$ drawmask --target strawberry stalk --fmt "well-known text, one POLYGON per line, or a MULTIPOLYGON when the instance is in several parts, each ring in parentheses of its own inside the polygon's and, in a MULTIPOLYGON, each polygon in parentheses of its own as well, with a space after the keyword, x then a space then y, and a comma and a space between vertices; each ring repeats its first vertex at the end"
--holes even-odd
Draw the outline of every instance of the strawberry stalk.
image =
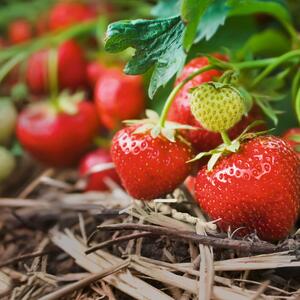
POLYGON ((280 56, 274 60, 274 62, 267 66, 265 70, 253 81, 252 86, 253 87, 257 86, 261 81, 269 75, 272 71, 283 63, 284 63, 292 59, 300 56, 300 50, 294 50, 280 56))
POLYGON ((48 73, 49 81, 50 96, 51 102, 52 104, 55 109, 58 110, 60 109, 59 105, 58 96, 58 53, 57 49, 53 48, 52 47, 49 51, 48 60, 48 69, 49 75, 48 73))
POLYGON ((298 121, 300 124, 300 89, 299 87, 297 94, 295 102, 295 108, 298 121))
POLYGON ((229 145, 230 147, 231 141, 226 131, 222 131, 220 133, 223 141, 228 147, 229 145))

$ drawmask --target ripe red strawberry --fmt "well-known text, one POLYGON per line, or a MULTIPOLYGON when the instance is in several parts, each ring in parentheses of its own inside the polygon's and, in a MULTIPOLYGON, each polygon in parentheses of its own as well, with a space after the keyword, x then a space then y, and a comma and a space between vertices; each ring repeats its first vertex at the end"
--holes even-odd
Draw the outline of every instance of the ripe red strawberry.
POLYGON ((87 79, 90 87, 93 88, 94 88, 96 84, 98 79, 104 74, 107 69, 106 67, 99 62, 97 61, 93 61, 89 63, 88 62, 86 71, 87 73, 87 79))
POLYGON ((22 43, 28 41, 32 38, 33 34, 33 32, 31 24, 26 20, 19 19, 21 20, 17 20, 10 23, 8 29, 8 37, 11 44, 17 44, 22 43))
MULTIPOLYGON (((58 49, 58 81, 60 89, 68 89, 75 90, 84 87, 86 82, 86 62, 83 51, 75 41, 69 40, 60 45, 58 49)), ((39 94, 47 92, 49 84, 48 79, 48 64, 49 50, 41 50, 41 51, 34 53, 29 59, 26 72, 26 77, 29 88, 34 93, 39 94)))
POLYGON ((48 165, 52 166, 61 167, 74 165, 89 148, 91 146, 93 139, 97 133, 99 124, 95 108, 92 102, 82 101, 77 104, 77 111, 74 115, 63 112, 56 112, 49 103, 38 102, 26 108, 19 116, 17 124, 17 137, 24 148, 38 160, 48 165))
POLYGON ((121 179, 123 185, 129 194, 136 199, 145 200, 149 200, 164 196, 172 191, 182 183, 191 171, 192 165, 186 162, 192 158, 192 150, 186 143, 178 139, 174 143, 161 136, 153 138, 150 133, 134 133, 138 126, 133 126, 122 129, 117 132, 112 141, 111 154, 116 167, 117 172, 121 179))
POLYGON ((201 168, 197 175, 195 191, 197 200, 204 211, 213 219, 222 219, 217 223, 222 230, 227 231, 230 227, 232 231, 241 228, 236 235, 242 235, 256 231, 260 238, 266 240, 277 240, 285 238, 292 228, 297 218, 300 205, 300 161, 296 154, 284 140, 271 136, 263 136, 244 142, 238 152, 221 158, 210 173, 205 166, 201 168))
POLYGON ((80 3, 57 3, 52 9, 50 13, 49 20, 49 26, 50 30, 55 30, 64 28, 87 21, 91 19, 95 18, 95 14, 92 9, 88 6, 80 3))
POLYGON ((194 176, 190 176, 188 177, 187 177, 185 181, 185 185, 187 189, 193 197, 194 195, 195 197, 195 186, 196 178, 194 176))
POLYGON ((300 158, 300 128, 294 128, 290 129, 282 135, 283 139, 287 141, 297 153, 299 158, 300 158))
MULTIPOLYGON (((204 129, 191 113, 190 104, 190 89, 206 82, 211 81, 222 74, 216 70, 212 70, 203 73, 197 76, 186 84, 179 92, 174 101, 168 113, 168 120, 183 124, 191 125, 200 129, 196 130, 180 131, 188 141, 191 142, 195 149, 200 152, 204 152, 213 149, 222 143, 222 139, 219 133, 212 132, 204 129)), ((248 114, 248 116, 244 116, 234 127, 229 130, 229 136, 232 140, 239 135, 245 128, 255 120, 263 118, 258 107, 254 107, 248 114)), ((176 84, 180 83, 192 73, 208 65, 210 61, 205 57, 199 57, 191 61, 185 66, 181 75, 177 80, 176 84)), ((217 54, 216 57, 225 60, 224 56, 217 54)))
POLYGON ((125 75, 120 68, 112 68, 105 71, 105 76, 101 76, 97 81, 94 92, 94 98, 101 121, 107 128, 112 130, 118 128, 123 120, 134 119, 140 116, 140 115, 144 110, 145 104, 142 77, 125 75))
POLYGON ((115 169, 108 166, 108 170, 104 167, 112 162, 111 156, 109 150, 103 149, 98 149, 89 153, 81 160, 79 172, 82 177, 88 176, 86 185, 85 190, 88 191, 105 191, 110 189, 105 182, 105 179, 108 178, 119 184, 120 184, 120 179, 115 169), (97 172, 93 172, 93 168, 101 167, 103 165, 103 170, 97 172))

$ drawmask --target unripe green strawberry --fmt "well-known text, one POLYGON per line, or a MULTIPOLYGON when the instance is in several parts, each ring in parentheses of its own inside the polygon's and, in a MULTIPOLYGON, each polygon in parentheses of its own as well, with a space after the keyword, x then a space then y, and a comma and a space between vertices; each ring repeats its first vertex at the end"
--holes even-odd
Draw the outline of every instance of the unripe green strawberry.
POLYGON ((191 96, 191 111, 194 116, 200 123, 203 127, 210 131, 217 132, 227 131, 229 129, 239 122, 245 113, 246 109, 243 99, 238 90, 229 85, 215 82, 208 82, 210 83, 205 83, 194 89, 191 96))
POLYGON ((12 173, 16 165, 16 162, 14 156, 5 148, 1 146, 0 147, 0 166, 1 164, 0 173, 0 182, 2 182, 6 180, 12 173))
POLYGON ((17 113, 16 109, 14 105, 11 101, 7 100, 2 100, 1 98, 0 103, 0 144, 3 145, 7 145, 10 141, 14 133, 15 129, 16 121, 17 117, 17 113))

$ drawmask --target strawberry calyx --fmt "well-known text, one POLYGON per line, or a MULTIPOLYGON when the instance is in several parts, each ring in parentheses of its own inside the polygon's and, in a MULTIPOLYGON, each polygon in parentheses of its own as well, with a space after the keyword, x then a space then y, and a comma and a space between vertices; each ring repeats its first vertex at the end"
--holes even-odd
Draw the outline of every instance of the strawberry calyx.
POLYGON ((70 115, 75 115, 78 111, 78 103, 79 103, 84 100, 84 97, 85 95, 83 91, 76 92, 76 93, 72 95, 67 91, 63 91, 60 95, 58 99, 58 106, 59 110, 64 112, 70 115))
POLYGON ((212 170, 219 159, 223 156, 229 155, 229 154, 238 152, 242 143, 246 140, 252 139, 256 137, 270 132, 270 130, 268 130, 257 132, 248 132, 252 129, 264 123, 264 121, 258 120, 252 123, 235 139, 231 141, 230 140, 225 131, 221 133, 224 142, 216 148, 206 152, 202 152, 197 155, 191 160, 187 162, 193 162, 200 159, 204 157, 211 156, 207 164, 207 170, 210 171, 212 170))
POLYGON ((295 151, 300 153, 300 134, 292 134, 294 135, 290 135, 289 138, 290 141, 297 143, 293 148, 295 151))
POLYGON ((139 120, 128 120, 122 121, 128 125, 139 125, 133 134, 143 134, 149 131, 152 138, 156 138, 162 136, 171 142, 176 142, 176 138, 177 130, 183 129, 184 130, 195 130, 198 129, 192 126, 169 121, 165 121, 163 127, 160 122, 160 117, 157 112, 152 110, 148 109, 144 112, 147 118, 139 120))
POLYGON ((289 140, 293 141, 297 143, 300 143, 300 134, 294 134, 290 136, 289 135, 289 140))
POLYGON ((65 113, 69 115, 73 115, 77 114, 78 110, 78 104, 82 101, 83 101, 85 97, 85 93, 81 91, 77 92, 74 94, 70 94, 70 92, 66 90, 63 90, 55 99, 55 103, 52 98, 51 100, 50 98, 50 103, 53 110, 57 113, 61 112, 65 113))

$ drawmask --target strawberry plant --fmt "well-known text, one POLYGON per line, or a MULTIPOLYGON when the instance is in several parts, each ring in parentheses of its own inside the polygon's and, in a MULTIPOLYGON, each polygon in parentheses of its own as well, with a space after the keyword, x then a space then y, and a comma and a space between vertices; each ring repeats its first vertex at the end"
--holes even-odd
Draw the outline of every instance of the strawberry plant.
MULTIPOLYGON (((258 182, 250 197, 254 203, 248 203, 245 191, 256 184, 250 177, 241 182, 228 179, 224 187, 219 187, 212 178, 220 173, 222 162, 231 161, 241 174, 246 164, 252 171, 251 160, 255 164, 255 155, 260 156, 260 152, 268 153, 260 144, 264 145, 264 138, 257 137, 265 132, 249 133, 249 130, 261 130, 262 122, 251 123, 253 113, 258 111, 257 116, 262 117, 261 111, 276 127, 280 121, 280 102, 289 89, 293 100, 290 104, 300 122, 300 100, 299 76, 297 70, 300 59, 300 41, 287 7, 283 1, 201 1, 184 0, 171 2, 161 1, 154 7, 153 12, 157 19, 148 20, 120 21, 110 24, 107 30, 105 49, 110 52, 118 52, 131 47, 135 48, 135 53, 124 69, 125 73, 133 75, 142 74, 152 69, 148 92, 150 98, 178 74, 182 73, 166 101, 159 117, 138 122, 141 127, 129 127, 129 143, 125 137, 122 149, 123 130, 117 133, 113 143, 112 156, 125 188, 134 198, 147 199, 160 197, 170 191, 166 188, 159 189, 159 184, 172 178, 176 173, 171 167, 169 174, 160 168, 165 177, 158 180, 153 196, 148 189, 146 183, 152 181, 145 176, 152 174, 152 164, 145 161, 141 151, 131 158, 131 145, 134 134, 138 140, 140 134, 151 139, 165 139, 176 144, 183 136, 199 150, 203 151, 190 161, 201 159, 206 156, 211 156, 207 165, 201 168, 197 178, 203 176, 207 178, 207 182, 196 180, 196 194, 204 211, 214 218, 221 218, 220 227, 226 230, 230 227, 236 229, 245 226, 244 234, 256 231, 261 238, 274 240, 285 237, 297 220, 300 200, 300 184, 297 180, 300 163, 295 153, 285 144, 273 139, 276 150, 270 157, 278 155, 278 164, 254 179, 258 182), (186 61, 196 50, 201 51, 201 44, 213 39, 227 22, 231 19, 255 14, 268 15, 280 25, 281 32, 261 32, 250 38, 243 49, 226 49, 226 56, 210 55, 194 59, 183 68, 186 61), (276 231, 276 218, 284 207, 275 206, 260 223, 256 223, 250 212, 256 201, 263 211, 272 202, 286 204, 291 213, 286 217, 287 223, 279 225, 282 231, 276 231), (278 176, 278 168, 286 169, 291 176, 288 182, 292 182, 291 191, 286 192, 291 196, 289 204, 276 198, 271 192, 263 195, 261 191, 271 177, 280 189, 276 193, 284 195, 286 186, 278 176), (275 56, 269 57, 262 53, 268 53, 268 45, 262 45, 267 35, 288 41, 291 45, 275 56), (226 211, 232 204, 238 209, 227 220, 226 211), (249 144, 254 147, 252 158, 246 154, 242 157, 249 144), (238 221, 233 217, 243 215, 240 206, 250 213, 238 221), (126 164, 127 160, 139 167, 130 169, 126 164), (143 175, 139 173, 141 161, 143 166, 143 175), (237 160, 242 163, 242 167, 236 167, 237 160), (287 160, 280 161, 281 155, 286 156, 287 160), (129 178, 135 178, 133 186, 129 178), (140 187, 145 194, 137 192, 140 187), (210 209, 205 203, 212 203, 210 209), (172 121, 166 122, 167 117, 172 121), (286 150, 289 154, 283 155, 286 150), (224 201, 219 202, 218 197, 224 201), (212 189, 207 188, 212 184, 212 189)), ((183 175, 178 175, 177 186, 190 174, 191 170, 183 175)), ((161 156, 153 159, 163 166, 167 165, 161 156)), ((157 173, 150 178, 160 178, 157 173)), ((178 155, 173 154, 174 164, 178 155)), ((221 51, 216 46, 212 51, 221 51)), ((184 171, 183 165, 176 168, 184 171)), ((224 169, 230 168, 224 162, 224 169)))
POLYGON ((300 4, 293 0, 1 0, 0 12, 0 299, 133 299, 142 300, 163 299, 296 299, 299 293, 299 269, 300 160, 300 4))

